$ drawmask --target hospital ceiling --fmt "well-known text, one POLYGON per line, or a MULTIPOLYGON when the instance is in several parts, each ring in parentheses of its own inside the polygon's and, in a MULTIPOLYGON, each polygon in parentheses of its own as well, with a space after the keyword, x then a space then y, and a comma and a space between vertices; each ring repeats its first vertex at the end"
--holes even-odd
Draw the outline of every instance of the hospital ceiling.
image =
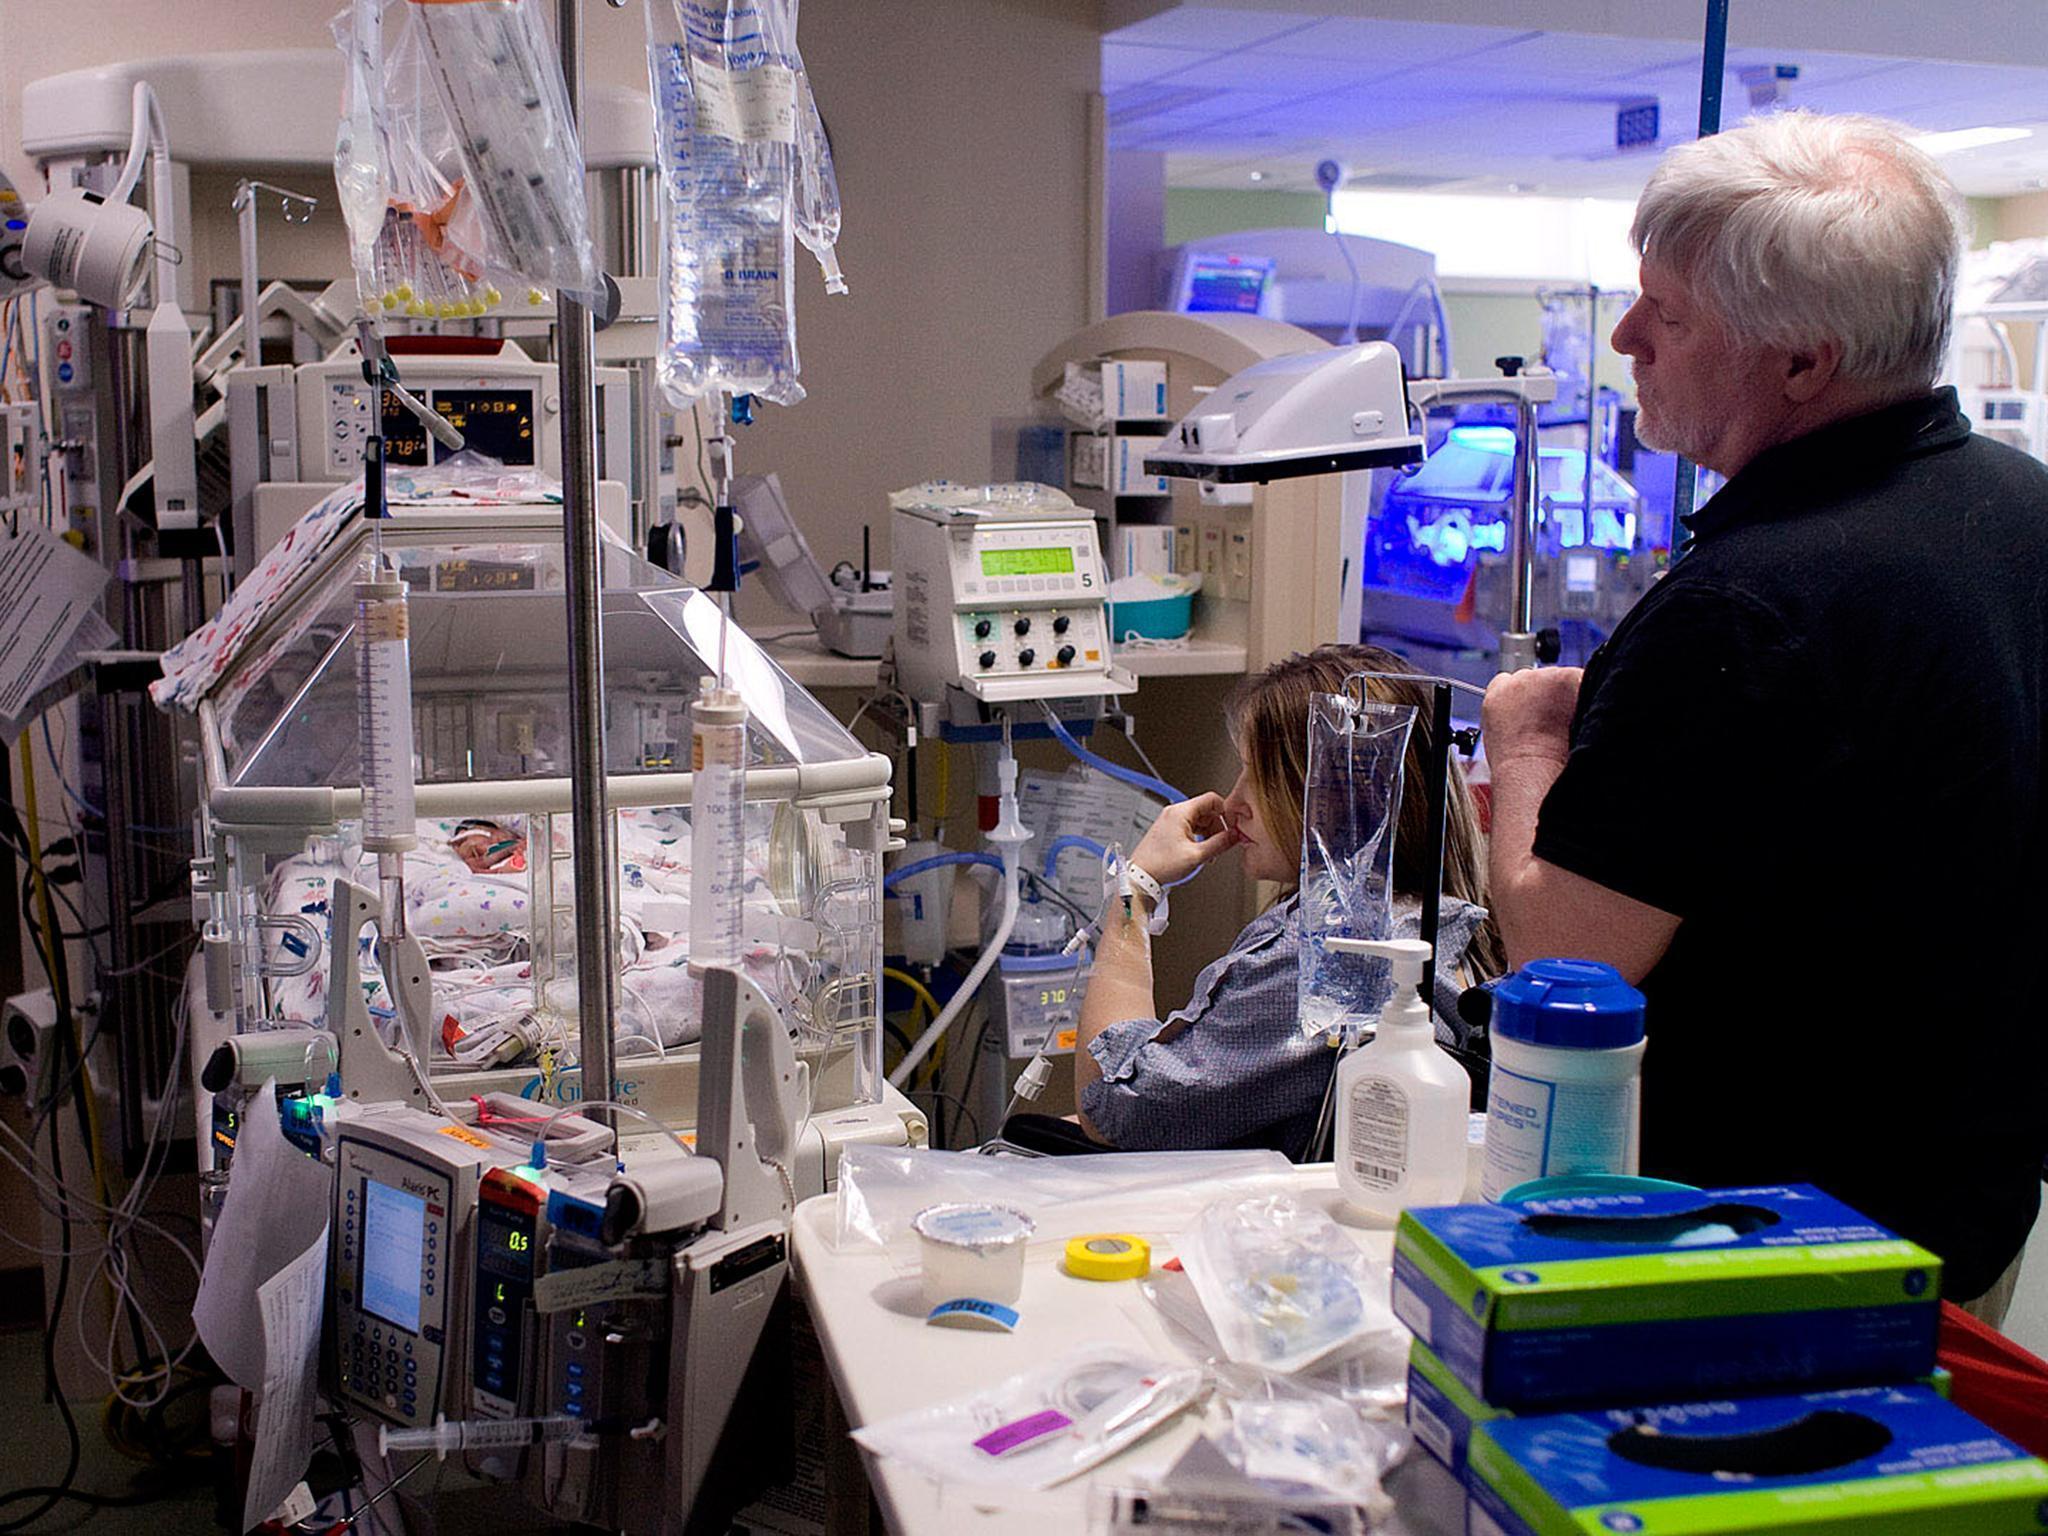
MULTIPOLYGON (((1396 190, 1524 191, 1567 196, 1634 196, 1656 160, 1657 146, 1620 153, 1615 147, 1618 109, 1653 100, 1658 104, 1663 146, 1692 137, 1700 108, 1700 45, 1695 38, 1622 36, 1429 21, 1309 13, 1295 7, 1240 8, 1184 3, 1154 10, 1104 34, 1103 83, 1112 148, 1164 152, 1169 186, 1314 191, 1313 164, 1333 154, 1352 168, 1351 185, 1396 190)), ((2048 67, 1965 58, 1925 59, 1746 42, 1731 36, 1724 82, 1724 124, 1751 111, 1752 85, 1792 106, 1877 113, 1928 131, 2004 126, 2033 128, 2031 137, 1945 155, 1942 163, 1969 195, 2002 196, 2048 188, 2048 67)), ((1528 19, 1546 8, 1494 5, 1491 13, 1528 19)), ((1846 42, 1874 36, 1860 27, 1832 33, 1846 42)), ((1896 47, 1903 38, 1880 30, 1874 40, 1896 47)))

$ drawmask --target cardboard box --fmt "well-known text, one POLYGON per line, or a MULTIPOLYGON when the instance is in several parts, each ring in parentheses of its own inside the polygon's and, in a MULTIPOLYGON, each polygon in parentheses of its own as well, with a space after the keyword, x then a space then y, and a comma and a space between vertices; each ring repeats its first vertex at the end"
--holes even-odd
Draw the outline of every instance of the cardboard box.
POLYGON ((2048 1527, 2048 1466, 1923 1386, 1912 1385, 1495 1420, 1478 1426, 1471 1445, 1468 1536, 1732 1536, 1736 1533, 1823 1533, 1827 1536, 2011 1536, 2048 1527))
MULTIPOLYGON (((1417 1443, 1462 1481, 1466 1478, 1471 1441, 1478 1426, 1517 1415, 1484 1402, 1418 1339, 1411 1348, 1407 1386, 1407 1423, 1417 1443)), ((1939 1367, 1922 1383, 1946 1400, 1952 1388, 1950 1372, 1939 1367)))
POLYGON ((1495 1408, 1481 1400, 1418 1339, 1411 1348, 1407 1386, 1407 1423, 1417 1443, 1461 1480, 1465 1480, 1471 1437, 1479 1424, 1510 1415, 1507 1410, 1495 1408))
POLYGON ((1100 365, 1100 380, 1105 412, 1112 421, 1164 420, 1167 413, 1166 364, 1162 361, 1105 360, 1100 365))
POLYGON ((1158 436, 1140 437, 1118 435, 1111 440, 1110 490, 1117 496, 1164 496, 1170 494, 1171 488, 1166 477, 1146 474, 1143 467, 1146 458, 1158 456, 1163 451, 1164 438, 1158 436))
POLYGON ((1940 1260, 1808 1185, 1600 1196, 1512 1206, 1472 1205, 1407 1211, 1397 1231, 1393 1287, 1395 1313, 1475 1396, 1496 1407, 1516 1410, 1680 1400, 1720 1394, 1914 1381, 1934 1369, 1940 1260))

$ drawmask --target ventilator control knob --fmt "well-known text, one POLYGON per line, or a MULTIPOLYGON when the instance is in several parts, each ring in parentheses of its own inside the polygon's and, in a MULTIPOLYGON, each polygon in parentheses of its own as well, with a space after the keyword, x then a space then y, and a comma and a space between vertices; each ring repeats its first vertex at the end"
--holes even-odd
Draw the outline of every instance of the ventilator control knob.
POLYGON ((985 670, 993 668, 997 660, 997 655, 992 649, 981 652, 978 659, 980 667, 985 670))
POLYGON ((1017 659, 1019 666, 1029 668, 1035 663, 1035 653, 1033 649, 1026 647, 1018 652, 1017 659))
POLYGON ((982 618, 975 621, 973 629, 973 634, 976 639, 987 639, 992 631, 992 622, 986 618, 982 618))
POLYGON ((1069 630, 1071 619, 1065 615, 1059 615, 1052 620, 1052 627, 1056 635, 1063 635, 1069 630))
POLYGON ((1055 658, 1057 666, 1064 667, 1070 665, 1076 653, 1074 647, 1070 645, 1064 645, 1059 648, 1055 658))
POLYGON ((1027 616, 1020 616, 1014 623, 1014 633, 1020 637, 1027 635, 1031 628, 1031 619, 1027 616))

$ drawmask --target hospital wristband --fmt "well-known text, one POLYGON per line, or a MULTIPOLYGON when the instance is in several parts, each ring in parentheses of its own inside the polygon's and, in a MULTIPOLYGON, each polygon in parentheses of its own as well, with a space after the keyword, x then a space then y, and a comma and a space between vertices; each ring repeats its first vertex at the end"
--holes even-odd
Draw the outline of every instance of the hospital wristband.
POLYGON ((1156 912, 1164 903, 1165 894, 1161 885, 1152 875, 1134 862, 1126 862, 1124 869, 1127 884, 1132 891, 1147 898, 1156 912))

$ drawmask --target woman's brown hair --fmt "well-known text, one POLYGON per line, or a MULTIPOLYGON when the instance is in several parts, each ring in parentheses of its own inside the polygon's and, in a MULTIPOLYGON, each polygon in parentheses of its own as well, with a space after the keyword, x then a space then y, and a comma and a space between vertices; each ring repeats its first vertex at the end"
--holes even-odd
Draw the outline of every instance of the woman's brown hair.
MULTIPOLYGON (((1377 646, 1332 644, 1288 657, 1241 681, 1225 703, 1225 723, 1242 760, 1262 818, 1277 847, 1299 849, 1302 839, 1302 811, 1307 768, 1307 724, 1314 695, 1344 693, 1346 679, 1360 672, 1389 672, 1417 678, 1413 682, 1372 677, 1364 682, 1368 696, 1381 703, 1412 706, 1416 712, 1404 763, 1403 791, 1395 833, 1392 875, 1396 892, 1419 896, 1436 872, 1424 868, 1428 842, 1425 767, 1434 741, 1430 686, 1404 658, 1377 646)), ((1454 756, 1449 782, 1442 880, 1443 894, 1479 906, 1486 906, 1485 850, 1471 794, 1454 756)), ((1506 961, 1495 926, 1490 917, 1474 936, 1466 957, 1476 980, 1500 974, 1506 961)))

